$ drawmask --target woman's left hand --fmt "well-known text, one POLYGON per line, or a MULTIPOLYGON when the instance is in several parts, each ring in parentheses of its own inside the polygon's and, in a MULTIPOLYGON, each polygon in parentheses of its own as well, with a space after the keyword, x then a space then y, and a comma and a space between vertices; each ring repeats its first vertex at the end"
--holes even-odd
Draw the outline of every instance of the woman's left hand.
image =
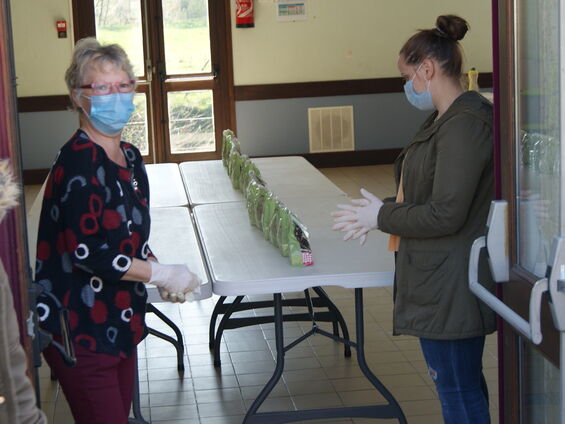
POLYGON ((360 243, 364 244, 368 231, 376 229, 378 224, 378 213, 383 203, 380 199, 364 189, 361 189, 362 198, 352 200, 350 205, 342 204, 338 204, 339 211, 332 212, 331 215, 335 217, 336 224, 332 227, 333 230, 345 232, 344 240, 356 239, 360 239, 360 243))
POLYGON ((184 293, 170 293, 165 289, 161 287, 158 287, 158 290, 161 297, 164 301, 168 301, 174 303, 184 303, 186 299, 184 293))

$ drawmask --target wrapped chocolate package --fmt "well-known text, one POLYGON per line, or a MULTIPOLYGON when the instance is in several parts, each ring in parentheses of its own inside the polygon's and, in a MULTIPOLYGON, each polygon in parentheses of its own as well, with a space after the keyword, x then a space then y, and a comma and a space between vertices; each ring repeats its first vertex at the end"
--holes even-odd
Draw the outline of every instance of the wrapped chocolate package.
POLYGON ((260 172, 256 165, 255 165, 251 159, 247 159, 242 165, 240 180, 240 189, 245 197, 247 192, 247 187, 253 175, 264 185, 266 184, 262 181, 260 172))
POLYGON ((228 129, 223 131, 222 142, 222 162, 225 167, 227 167, 230 154, 233 147, 233 143, 232 141, 235 137, 234 133, 228 129))
POLYGON ((253 224, 262 231, 263 227, 262 228, 262 223, 265 204, 266 199, 270 192, 265 186, 259 185, 257 199, 254 205, 255 206, 254 211, 254 219, 253 224))
POLYGON ((283 256, 288 257, 289 255, 289 236, 291 221, 291 214, 287 207, 283 204, 277 211, 277 238, 278 236, 277 244, 283 256))
POLYGON ((257 204, 259 197, 261 188, 264 188, 264 184, 252 173, 246 191, 246 200, 248 212, 249 217, 251 225, 259 227, 258 223, 256 221, 256 216, 257 204))
POLYGON ((235 167, 240 165, 241 154, 234 149, 233 148, 228 159, 228 163, 227 170, 228 176, 232 181, 232 177, 235 167))
POLYGON ((269 191, 265 197, 262 218, 262 222, 261 226, 265 240, 271 240, 271 221, 275 212, 276 206, 278 201, 276 197, 273 193, 269 191))
POLYGON ((280 250, 280 236, 279 231, 280 227, 279 224, 281 211, 284 207, 284 205, 281 201, 277 200, 275 206, 274 212, 271 218, 269 226, 269 241, 280 250))
POLYGON ((240 185, 242 169, 244 164, 249 161, 248 156, 243 154, 237 154, 237 152, 233 152, 232 157, 233 155, 233 162, 231 166, 230 175, 229 173, 232 184, 232 187, 237 190, 241 189, 240 185))
POLYGON ((313 265, 312 252, 309 241, 309 235, 306 228, 294 214, 291 214, 291 222, 289 234, 289 256, 292 267, 293 266, 301 267, 313 265))

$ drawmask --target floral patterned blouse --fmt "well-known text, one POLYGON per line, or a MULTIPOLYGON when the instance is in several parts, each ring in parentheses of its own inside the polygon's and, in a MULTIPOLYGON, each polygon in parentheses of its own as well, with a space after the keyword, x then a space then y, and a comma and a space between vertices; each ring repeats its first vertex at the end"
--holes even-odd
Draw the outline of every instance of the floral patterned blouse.
POLYGON ((37 310, 41 326, 53 334, 60 334, 58 301, 68 309, 70 333, 74 342, 93 351, 123 357, 129 356, 134 348, 146 335, 145 312, 147 295, 144 283, 120 280, 130 267, 133 258, 146 259, 152 255, 148 243, 150 228, 148 179, 140 153, 132 144, 120 142, 128 167, 122 167, 109 159, 102 147, 91 140, 85 132, 79 129, 60 150, 52 167, 45 189, 38 233, 35 282, 42 286, 44 293, 38 299, 37 310))

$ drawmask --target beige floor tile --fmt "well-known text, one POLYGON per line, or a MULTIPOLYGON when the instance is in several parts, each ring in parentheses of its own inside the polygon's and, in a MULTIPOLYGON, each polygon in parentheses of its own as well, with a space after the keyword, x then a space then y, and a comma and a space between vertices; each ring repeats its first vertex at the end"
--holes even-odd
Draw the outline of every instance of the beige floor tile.
MULTIPOLYGON (((242 386, 240 387, 243 399, 247 401, 248 400, 253 400, 257 397, 264 387, 264 385, 259 385, 255 386, 242 386)), ((280 381, 273 389, 269 394, 269 398, 280 397, 289 397, 290 394, 284 382, 280 381)))
POLYGON ((335 393, 336 390, 332 384, 331 380, 328 379, 324 380, 309 381, 291 382, 287 382, 288 392, 295 398, 301 397, 301 396, 314 393, 316 394, 335 393))
POLYGON ((246 411, 242 400, 235 400, 233 401, 227 401, 208 403, 198 403, 198 413, 202 421, 206 422, 206 419, 210 417, 228 416, 244 414, 246 411))
MULTIPOLYGON (((296 409, 291 397, 275 397, 273 398, 267 398, 261 406, 258 411, 259 412, 287 411, 291 411, 296 409)), ((249 408, 253 402, 251 398, 250 400, 245 400, 246 408, 249 408)))
POLYGON ((223 375, 225 376, 205 377, 198 377, 193 379, 193 384, 194 390, 206 390, 219 388, 223 388, 238 387, 238 381, 235 375, 223 375))
POLYGON ((168 392, 162 393, 154 393, 148 394, 149 403, 151 407, 163 406, 186 405, 192 405, 196 403, 196 399, 195 395, 196 391, 189 391, 168 392))
POLYGON ((371 390, 337 392, 342 400, 342 401, 345 406, 362 406, 382 404, 387 403, 386 399, 375 389, 371 390))
POLYGON ((157 406, 151 408, 151 420, 159 421, 170 420, 180 420, 185 419, 198 420, 198 409, 195 403, 194 405, 186 405, 164 406, 157 406))
POLYGON ((364 390, 373 388, 371 382, 364 377, 360 377, 337 379, 332 379, 331 382, 332 385, 337 392, 354 391, 364 390))
POLYGON ((343 406, 342 400, 337 393, 330 392, 328 393, 323 393, 305 394, 298 396, 294 396, 292 397, 297 409, 309 409, 326 408, 339 407, 343 406))

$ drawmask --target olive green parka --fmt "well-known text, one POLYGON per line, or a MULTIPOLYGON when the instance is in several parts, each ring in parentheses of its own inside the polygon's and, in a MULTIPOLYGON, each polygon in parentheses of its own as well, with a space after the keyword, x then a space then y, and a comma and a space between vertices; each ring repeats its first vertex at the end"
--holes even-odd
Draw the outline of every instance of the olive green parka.
MULTIPOLYGON (((393 330, 395 334, 404 334, 433 339, 460 339, 485 335, 495 330, 495 314, 471 293, 468 287, 468 268, 471 245, 475 239, 485 234, 487 217, 494 190, 492 109, 489 101, 476 92, 470 91, 460 95, 436 122, 437 111, 426 120, 412 141, 401 153, 395 163, 395 178, 398 187, 402 170, 404 202, 396 203, 393 198, 386 199, 378 214, 378 225, 381 230, 401 237, 396 263, 393 330)), ((478 277, 492 290, 494 285, 483 260, 478 277)))

